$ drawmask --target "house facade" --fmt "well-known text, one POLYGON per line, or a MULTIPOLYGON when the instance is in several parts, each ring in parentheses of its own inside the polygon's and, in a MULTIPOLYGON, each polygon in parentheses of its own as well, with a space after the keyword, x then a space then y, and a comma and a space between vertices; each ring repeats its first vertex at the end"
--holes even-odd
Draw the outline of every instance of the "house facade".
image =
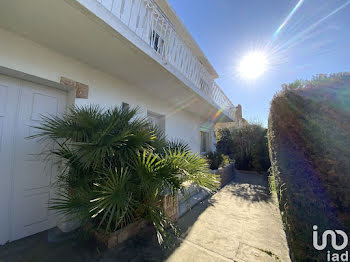
POLYGON ((48 201, 54 194, 51 186, 54 182, 57 171, 48 161, 44 161, 37 155, 45 149, 39 141, 25 139, 36 132, 31 126, 37 125, 41 115, 49 114, 58 115, 64 112, 67 107, 73 104, 80 106, 91 104, 98 104, 106 108, 115 106, 132 107, 139 106, 140 114, 161 127, 169 139, 180 139, 188 143, 194 151, 200 153, 215 150, 214 141, 214 123, 235 121, 235 108, 214 80, 218 77, 216 72, 166 0, 19 0, 13 1, 7 0, 0 3, 0 200, 0 245, 56 226, 59 219, 48 207, 48 201))

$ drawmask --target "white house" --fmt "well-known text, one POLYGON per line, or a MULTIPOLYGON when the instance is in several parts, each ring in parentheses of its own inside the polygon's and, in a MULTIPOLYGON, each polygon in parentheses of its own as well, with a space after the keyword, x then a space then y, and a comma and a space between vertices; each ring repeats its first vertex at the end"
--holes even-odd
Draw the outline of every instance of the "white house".
POLYGON ((214 149, 213 124, 218 121, 225 122, 234 121, 235 108, 214 80, 218 77, 216 72, 166 0, 5 0, 0 3, 0 183, 0 245, 53 227, 57 224, 57 216, 47 208, 49 199, 52 192, 51 185, 55 178, 56 170, 33 155, 42 151, 40 144, 32 140, 25 139, 36 131, 29 126, 37 124, 41 114, 61 114, 68 105, 100 104, 105 107, 118 106, 140 106, 142 114, 162 127, 169 138, 179 138, 189 143, 194 151, 203 152, 214 149))

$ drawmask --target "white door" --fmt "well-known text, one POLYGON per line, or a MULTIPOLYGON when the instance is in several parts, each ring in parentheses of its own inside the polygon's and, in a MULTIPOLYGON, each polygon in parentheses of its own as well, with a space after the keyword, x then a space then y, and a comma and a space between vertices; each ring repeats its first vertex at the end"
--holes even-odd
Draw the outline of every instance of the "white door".
POLYGON ((12 241, 50 228, 56 225, 56 217, 52 211, 48 210, 48 202, 53 193, 52 184, 57 174, 55 170, 52 166, 52 160, 39 154, 49 149, 53 144, 26 138, 38 131, 32 126, 38 126, 40 122, 40 115, 57 115, 61 113, 65 110, 67 97, 67 93, 60 90, 14 79, 11 88, 16 94, 8 98, 9 103, 7 112, 12 115, 15 111, 14 126, 4 126, 4 129, 8 131, 3 138, 3 140, 13 141, 12 152, 9 156, 5 153, 10 162, 4 164, 10 166, 6 168, 11 181, 11 192, 9 197, 10 239, 12 241))
POLYGON ((10 78, 0 76, 0 211, 0 245, 6 243, 10 238, 10 223, 11 219, 10 216, 11 208, 10 204, 11 190, 11 182, 12 184, 10 173, 11 173, 13 153, 13 133, 15 124, 16 112, 15 108, 16 108, 18 97, 18 87, 13 85, 13 80, 10 78))

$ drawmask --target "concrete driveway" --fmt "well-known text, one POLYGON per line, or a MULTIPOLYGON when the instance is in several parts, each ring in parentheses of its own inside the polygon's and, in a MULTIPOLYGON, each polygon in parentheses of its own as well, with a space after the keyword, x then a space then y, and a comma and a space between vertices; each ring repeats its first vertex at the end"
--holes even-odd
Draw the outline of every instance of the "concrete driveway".
POLYGON ((182 232, 181 236, 175 240, 170 248, 162 250, 157 243, 155 235, 152 229, 146 229, 136 237, 125 242, 114 250, 108 250, 92 241, 83 241, 78 237, 57 241, 52 231, 42 233, 0 247, 0 261, 104 261, 185 261, 244 261, 248 262, 265 261, 290 261, 289 252, 276 201, 276 196, 269 193, 267 178, 262 175, 238 173, 231 182, 214 195, 198 204, 189 212, 179 219, 178 225, 182 232))

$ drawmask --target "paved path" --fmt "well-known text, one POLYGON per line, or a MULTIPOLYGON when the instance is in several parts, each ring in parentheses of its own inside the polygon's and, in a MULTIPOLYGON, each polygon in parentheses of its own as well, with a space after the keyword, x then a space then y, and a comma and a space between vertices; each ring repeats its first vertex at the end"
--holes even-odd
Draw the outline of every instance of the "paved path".
POLYGON ((261 175, 247 174, 237 173, 235 179, 216 194, 202 204, 198 205, 178 222, 184 231, 181 244, 169 257, 168 261, 279 261, 289 261, 289 252, 278 208, 276 202, 276 195, 269 195, 268 184, 266 177, 261 175))
POLYGON ((0 261, 85 261, 168 261, 172 262, 229 261, 244 261, 248 262, 269 261, 289 261, 288 250, 275 196, 269 194, 266 177, 259 175, 237 173, 234 180, 213 196, 197 205, 177 222, 182 231, 181 237, 175 241, 171 249, 161 249, 158 245, 153 230, 147 229, 137 237, 127 241, 114 250, 107 250, 102 247, 96 247, 96 243, 90 241, 67 240, 56 243, 50 239, 50 233, 45 232, 19 241, 14 242, 0 248, 0 261))

